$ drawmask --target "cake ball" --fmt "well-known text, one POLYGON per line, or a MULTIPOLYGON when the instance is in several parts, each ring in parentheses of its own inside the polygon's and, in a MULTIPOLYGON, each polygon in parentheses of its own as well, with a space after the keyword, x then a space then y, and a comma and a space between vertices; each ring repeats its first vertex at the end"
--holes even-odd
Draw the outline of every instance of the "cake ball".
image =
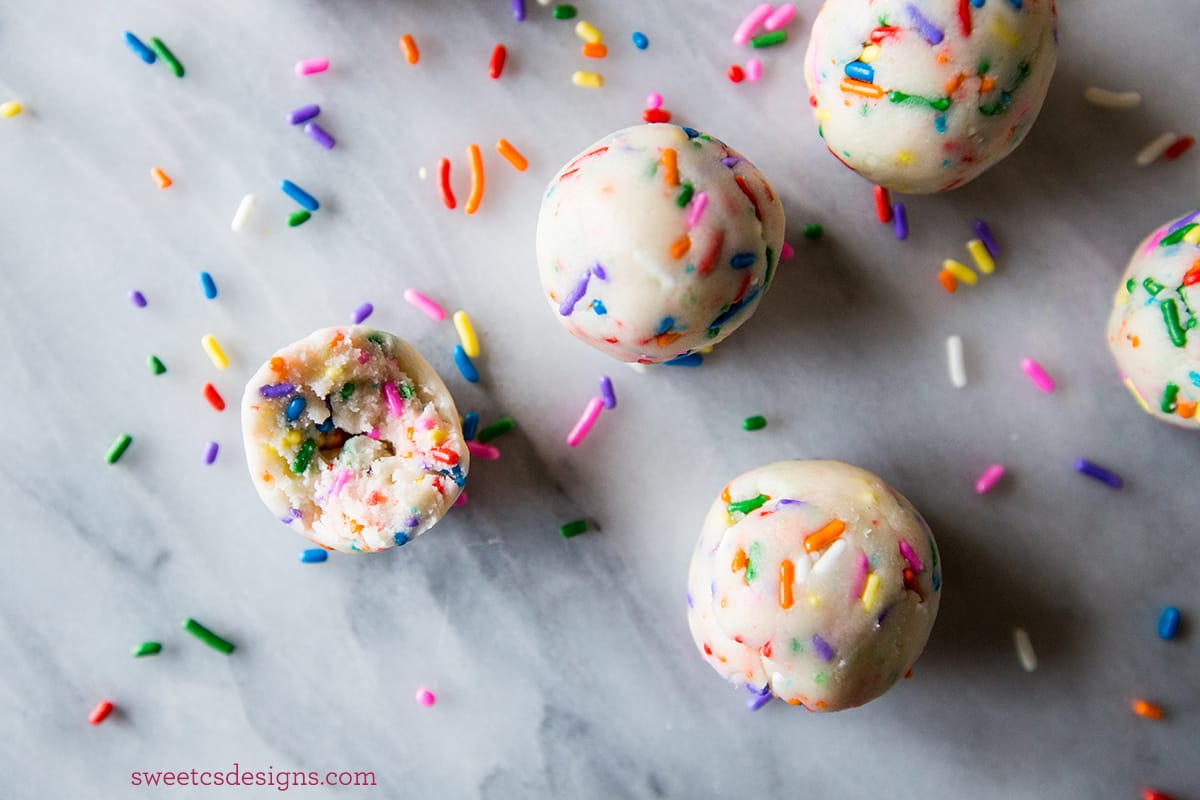
POLYGON ((830 152, 846 165, 873 182, 904 193, 923 194, 945 191, 969 182, 1011 153, 1028 133, 1043 104, 1056 62, 1057 38, 1055 0, 827 0, 814 21, 806 57, 805 76, 820 132, 830 152))
POLYGON ((467 477, 469 457, 455 404, 439 376, 413 347, 391 334, 361 325, 322 329, 272 355, 246 386, 242 404, 243 435, 250 473, 262 501, 284 523, 319 546, 344 552, 373 552, 405 544, 438 522, 457 498, 467 477))
POLYGON ((777 697, 812 711, 834 711, 859 706, 881 695, 911 668, 925 646, 939 607, 941 576, 937 549, 928 526, 911 504, 874 474, 840 461, 792 461, 773 463, 738 476, 725 487, 709 511, 688 572, 688 622, 694 640, 706 661, 722 676, 761 698, 777 697))
POLYGON ((1172 424, 1192 428, 1200 424, 1196 409, 1200 400, 1200 331, 1196 331, 1197 321, 1196 308, 1200 308, 1200 216, 1199 210, 1162 226, 1141 243, 1128 264, 1115 297, 1107 331, 1108 342, 1125 385, 1147 413, 1172 424))
POLYGON ((538 221, 536 248, 541 281, 553 312, 570 333, 621 361, 648 363, 664 362, 720 342, 750 318, 772 279, 782 249, 785 223, 781 204, 765 177, 754 165, 720 141, 690 128, 650 123, 619 130, 585 149, 558 172, 546 191, 538 221))

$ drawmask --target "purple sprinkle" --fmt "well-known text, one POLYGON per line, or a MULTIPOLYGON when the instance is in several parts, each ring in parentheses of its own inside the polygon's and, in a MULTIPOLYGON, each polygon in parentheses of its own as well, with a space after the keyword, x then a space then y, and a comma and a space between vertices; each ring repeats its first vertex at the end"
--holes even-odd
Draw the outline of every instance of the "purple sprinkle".
POLYGON ((406 521, 406 527, 410 528, 414 528, 419 525, 420 521, 419 517, 414 515, 409 517, 406 521))
POLYGON ((260 386, 259 392, 264 398, 273 399, 281 398, 290 395, 295 389, 294 385, 289 383, 279 383, 277 384, 260 386))
POLYGON ((367 301, 356 308, 352 315, 353 324, 360 324, 372 314, 374 309, 372 304, 367 301))
POLYGON ((609 409, 615 408, 617 404, 612 382, 609 376, 606 375, 601 377, 600 384, 601 397, 603 402, 604 408, 609 409))
POLYGON ((748 684, 745 687, 749 692, 756 696, 762 697, 767 696, 771 696, 770 686, 769 683, 764 685, 761 689, 748 684))
POLYGON ((514 20, 520 22, 526 20, 526 9, 524 0, 512 0, 512 11, 514 20))
POLYGON ((321 146, 326 149, 332 149, 335 145, 335 139, 315 122, 309 122, 305 124, 304 131, 308 135, 321 146))
POLYGON ((776 507, 782 506, 793 505, 804 505, 806 501, 791 499, 784 498, 777 501, 776 503, 776 507))
POLYGON ((564 316, 568 316, 572 314, 576 305, 586 294, 591 273, 587 272, 580 281, 576 284, 562 301, 559 308, 560 315, 564 316))
POLYGON ((316 104, 310 104, 297 108, 289 113, 287 119, 290 124, 295 125, 306 122, 316 117, 320 114, 320 107, 316 104))
POLYGON ((592 274, 600 280, 607 280, 607 276, 606 271, 603 266, 598 262, 593 265, 592 274))
POLYGON ((295 508, 291 508, 285 517, 280 518, 280 521, 285 524, 289 524, 295 520, 300 519, 302 515, 299 509, 295 508))
POLYGON ((129 293, 129 299, 136 307, 143 308, 148 304, 144 294, 137 290, 131 290, 129 293))
POLYGON ((1102 482, 1114 489, 1120 489, 1123 485, 1123 481, 1120 476, 1096 464, 1085 459, 1080 458, 1075 461, 1074 466, 1075 470, 1079 472, 1102 482))
POLYGON ((217 457, 219 447, 218 443, 214 441, 211 441, 206 444, 203 457, 204 462, 206 465, 210 465, 214 463, 217 457))
POLYGON ((694 601, 692 596, 689 591, 687 594, 687 603, 689 608, 694 608, 694 601))
POLYGON ((981 219, 977 219, 973 224, 974 229, 978 237, 989 253, 994 259, 999 257, 999 250, 998 245, 987 223, 981 219))
POLYGON ((1168 235, 1177 231, 1196 220, 1200 215, 1200 209, 1199 209, 1182 218, 1171 225, 1168 230, 1168 235))
POLYGON ((769 692, 767 694, 759 696, 760 695, 752 695, 746 702, 746 708, 750 711, 757 711, 768 703, 774 698, 769 692))
POLYGON ((914 4, 910 3, 905 6, 914 26, 925 40, 933 45, 940 44, 944 38, 944 33, 927 18, 922 13, 914 4))
POLYGON ((834 658, 835 652, 831 646, 818 634, 814 634, 811 641, 813 647, 816 652, 824 661, 828 662, 834 658))
POLYGON ((741 157, 731 156, 722 159, 721 163, 728 168, 732 168, 742 161, 741 157))
POLYGON ((902 202, 896 202, 893 206, 893 218, 895 238, 899 240, 906 240, 908 236, 908 225, 906 212, 906 208, 902 202))

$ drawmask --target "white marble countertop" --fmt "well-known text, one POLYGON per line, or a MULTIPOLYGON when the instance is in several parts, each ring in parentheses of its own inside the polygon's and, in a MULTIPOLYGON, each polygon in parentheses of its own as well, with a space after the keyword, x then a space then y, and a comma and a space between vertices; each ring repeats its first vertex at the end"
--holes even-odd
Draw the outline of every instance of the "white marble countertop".
POLYGON ((763 82, 733 86, 722 75, 749 55, 728 41, 748 2, 577 3, 611 43, 602 91, 572 87, 570 73, 585 66, 570 26, 530 0, 528 21, 513 22, 507 0, 309 2, 10 2, 0 13, 0 100, 20 99, 27 111, 0 124, 0 365, 6 381, 0 499, 8 514, 0 575, 0 793, 4 798, 278 796, 276 789, 135 789, 131 772, 164 770, 373 771, 376 789, 296 789, 305 796, 439 798, 797 797, 896 798, 1135 797, 1140 785, 1200 798, 1200 651, 1194 629, 1170 644, 1154 635, 1159 608, 1174 602, 1195 620, 1199 496, 1191 487, 1200 441, 1143 416, 1118 383, 1102 336, 1111 295, 1130 251, 1155 225, 1195 207, 1199 153, 1139 171, 1132 155, 1163 129, 1195 134, 1197 3, 1062 0, 1060 65, 1042 118, 1016 155, 969 187, 941 197, 907 198, 913 237, 902 244, 875 221, 869 187, 822 151, 800 76, 805 35, 818 3, 805 0, 788 45, 766 52, 763 82), (685 569, 706 508, 728 478, 773 459, 836 456, 876 471, 907 495, 934 526, 946 567, 941 617, 913 678, 867 708, 817 717, 775 702, 756 714, 695 655, 684 615, 685 569), (795 248, 755 318, 697 369, 664 368, 637 375, 563 334, 540 295, 532 253, 536 210, 545 182, 565 159, 610 130, 638 121, 647 92, 661 91, 676 121, 712 132, 755 160, 782 195, 795 248), (298 564, 302 540, 279 525, 257 500, 243 464, 237 413, 213 413, 199 393, 209 380, 234 404, 253 369, 273 350, 321 326, 342 323, 363 300, 376 305, 371 323, 413 341, 445 375, 462 409, 517 418, 499 462, 474 465, 468 505, 402 552, 298 564), (426 319, 400 299, 410 285, 471 313, 483 342, 482 383, 466 386, 452 365, 453 328, 426 319), (941 259, 961 253, 974 217, 987 218, 1005 250, 997 274, 950 297, 935 282, 941 259), (450 156, 461 193, 468 143, 484 146, 488 190, 477 216, 448 212, 418 171, 450 156), (583 446, 568 451, 562 439, 606 371, 621 398, 583 446), (121 43, 123 30, 164 39, 188 69, 184 80, 140 62, 121 43), (292 107, 316 101, 338 147, 326 152, 282 120, 292 107), (286 228, 285 176, 320 197, 323 209, 301 229, 286 228), (1083 87, 1141 90, 1141 109, 1107 113, 1085 104, 1083 87), (1121 472, 1128 486, 1116 493, 1071 471, 1080 454, 1121 472), (964 337, 970 385, 956 391, 946 377, 944 340, 964 337), (178 629, 191 615, 239 645, 227 658, 178 629), (1017 368, 1022 356, 1038 357, 1060 384, 1053 397, 1037 393, 1017 368), (1010 644, 1014 625, 1029 629, 1041 666, 1023 673, 1010 644), (528 173, 514 173, 490 149, 504 135, 530 157, 528 173), (261 198, 250 232, 229 232, 234 207, 247 191, 261 198), (972 482, 994 460, 1010 467, 1003 488, 979 498, 972 482), (233 365, 218 374, 197 344, 206 332, 222 341, 233 365), (1128 711, 1138 695, 1165 705, 1168 719, 1148 723, 1128 711), (332 59, 329 73, 299 79, 292 64, 313 55, 332 59), (510 49, 502 80, 487 80, 487 58, 498 41, 510 49), (586 515, 602 530, 564 541, 557 526, 586 515), (405 64, 395 43, 410 31, 422 46, 419 66, 405 64), (102 456, 120 432, 135 442, 115 467, 102 456), (119 710, 96 729, 86 715, 105 698, 119 710), (196 280, 201 269, 215 276, 220 296, 205 301, 196 280), (161 656, 133 660, 130 645, 161 640, 161 656), (768 429, 747 434, 739 423, 751 413, 768 417, 768 429), (413 702, 419 685, 438 693, 432 710, 413 702), (160 192, 148 174, 157 165, 175 181, 160 192), (222 445, 213 467, 200 460, 207 439, 222 445), (154 378, 144 364, 154 352, 169 370, 154 378), (800 232, 814 221, 827 235, 809 243, 800 232), (651 38, 645 53, 628 43, 634 29, 651 38), (125 298, 136 287, 150 302, 138 311, 125 298))

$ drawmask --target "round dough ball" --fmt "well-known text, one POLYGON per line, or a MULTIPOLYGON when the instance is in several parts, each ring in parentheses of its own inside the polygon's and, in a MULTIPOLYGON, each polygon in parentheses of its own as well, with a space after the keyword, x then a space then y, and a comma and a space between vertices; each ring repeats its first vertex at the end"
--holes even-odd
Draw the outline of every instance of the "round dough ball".
POLYGON ((1200 305, 1200 210, 1161 227, 1140 244, 1129 263, 1115 296, 1107 333, 1109 344, 1124 383, 1146 412, 1161 420, 1180 426, 1194 428, 1200 423, 1197 406, 1200 401, 1200 332, 1197 328, 1197 315, 1200 305), (1185 241, 1194 237, 1198 243, 1185 241))
POLYGON ((242 403, 243 435, 250 473, 263 503, 287 525, 321 547, 346 552, 372 552, 402 545, 437 523, 457 498, 467 477, 469 457, 454 402, 437 373, 410 345, 391 334, 361 325, 322 329, 272 355, 247 384, 242 403))
POLYGON ((536 249, 541 281, 555 315, 573 335, 621 361, 648 363, 664 362, 720 342, 750 318, 771 281, 783 243, 785 221, 782 206, 759 169, 718 140, 690 129, 668 124, 648 124, 623 129, 596 142, 562 168, 549 185, 539 214, 536 249))
POLYGON ((720 675, 760 696, 769 693, 812 711, 834 711, 861 705, 883 694, 897 679, 906 674, 925 646, 939 607, 941 572, 936 546, 928 526, 908 501, 875 475, 840 461, 778 461, 746 473, 730 481, 709 511, 689 569, 688 626, 705 659, 720 675))
POLYGON ((949 190, 969 182, 1011 153, 1028 133, 1043 104, 1056 63, 1057 19, 1055 0, 827 0, 815 20, 806 57, 805 74, 812 105, 827 147, 840 161, 873 182, 903 193, 925 194, 949 190))

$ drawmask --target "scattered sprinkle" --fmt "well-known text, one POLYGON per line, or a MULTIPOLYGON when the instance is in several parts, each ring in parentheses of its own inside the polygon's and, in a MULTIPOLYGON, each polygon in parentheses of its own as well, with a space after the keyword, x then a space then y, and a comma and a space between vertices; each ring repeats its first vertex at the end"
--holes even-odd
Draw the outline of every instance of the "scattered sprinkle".
POLYGON ((290 213, 287 219, 288 227, 297 227, 304 224, 306 222, 311 218, 311 213, 306 210, 303 209, 290 213))
POLYGON ((410 288, 405 290, 403 294, 404 299, 411 305, 415 307, 436 321, 443 321, 446 316, 446 312, 440 305, 418 290, 410 288))
POLYGON ((462 424, 463 437, 466 442, 475 439, 476 434, 480 418, 478 413, 474 411, 470 411, 464 416, 462 424))
POLYGON ((147 301, 143 293, 137 290, 131 290, 128 295, 130 302, 138 308, 143 308, 147 306, 147 301))
POLYGON ((957 288, 957 282, 954 276, 943 268, 938 274, 938 279, 944 290, 948 293, 953 294, 957 288))
POLYGON ((907 239, 909 231, 905 204, 901 202, 895 202, 892 207, 893 226, 895 238, 902 241, 907 239))
POLYGON ((201 345, 215 367, 222 370, 229 366, 229 361, 220 345, 211 334, 207 334, 201 338, 201 345))
POLYGON ((552 9, 552 14, 555 19, 562 20, 568 20, 574 18, 577 14, 577 10, 575 6, 570 4, 558 4, 552 9))
POLYGON ((601 43, 584 43, 581 48, 581 52, 584 57, 596 59, 602 59, 607 57, 607 48, 605 44, 601 43))
POLYGON ((211 300, 217 298, 217 288, 214 280, 210 273, 206 271, 199 272, 199 279, 203 293, 207 299, 211 300))
POLYGON ((304 131, 308 136, 325 149, 333 149, 336 144, 335 138, 325 130, 316 122, 309 122, 304 125, 304 131))
POLYGON ((206 443, 203 455, 203 462, 207 465, 212 465, 216 460, 219 450, 219 444, 213 440, 206 443))
POLYGON ((246 229, 255 209, 257 200, 254 194, 246 194, 241 200, 238 205, 231 223, 231 230, 234 232, 240 232, 246 229))
POLYGON ((21 113, 23 109, 22 104, 14 100, 0 104, 0 116, 8 118, 14 117, 21 113))
POLYGON ((142 657, 155 655, 160 653, 162 649, 162 645, 158 642, 154 641, 146 641, 131 647, 131 657, 142 657))
POLYGON ((878 222, 886 224, 891 221, 893 210, 888 189, 880 185, 874 185, 873 191, 878 222))
POLYGON ((163 61, 177 78, 183 78, 185 74, 184 67, 163 41, 155 37, 150 40, 151 46, 156 55, 163 61))
POLYGON ((746 707, 748 711, 757 711, 771 701, 774 697, 770 691, 766 691, 762 694, 753 693, 746 701, 746 707))
POLYGON ((745 431, 754 431, 762 429, 766 427, 767 421, 765 417, 760 415, 755 415, 743 419, 742 426, 745 431))
POLYGON ((585 20, 580 20, 575 26, 574 30, 578 37, 589 43, 602 43, 603 37, 599 30, 589 22, 585 20))
POLYGON ((1173 161, 1177 159, 1192 148, 1195 143, 1195 137, 1191 136, 1186 136, 1176 139, 1162 154, 1162 159, 1166 161, 1173 161))
POLYGON ((572 76, 572 81, 574 85, 588 88, 602 88, 604 84, 603 76, 595 72, 583 71, 575 71, 572 76))
POLYGON ((1136 715, 1148 719, 1157 721, 1163 719, 1164 715, 1163 709, 1159 706, 1143 699, 1135 699, 1131 704, 1131 708, 1136 715))
POLYGON ((472 358, 478 358, 480 354, 480 349, 477 336, 474 330, 471 320, 465 311, 457 310, 452 317, 453 324, 459 336, 461 345, 466 355, 472 358))
POLYGON ((445 208, 452 210, 456 208, 456 200, 450 185, 450 160, 443 158, 438 160, 438 182, 440 194, 445 208))
POLYGON ((777 31, 766 33, 753 37, 750 41, 750 47, 758 49, 772 47, 786 42, 788 37, 786 30, 777 30, 777 31))
POLYGON ((475 144, 469 144, 467 153, 470 173, 470 186, 468 196, 464 208, 466 214, 473 215, 478 209, 484 194, 485 184, 485 175, 481 152, 479 146, 475 144))
POLYGON ((360 324, 368 318, 373 313, 374 309, 373 305, 369 302, 364 302, 355 309, 352 314, 352 320, 355 325, 360 324))
POLYGON ((299 561, 302 563, 320 563, 325 562, 328 558, 328 552, 322 548, 308 548, 301 551, 299 555, 299 561))
POLYGON ((1036 670, 1037 666, 1037 658, 1028 634, 1024 628, 1015 628, 1013 631, 1013 640, 1019 662, 1023 669, 1027 672, 1032 672, 1036 670))
POLYGON ((114 464, 118 462, 132 442, 132 437, 127 434, 121 434, 115 441, 106 454, 105 459, 108 464, 114 464))
POLYGON ((1078 472, 1093 478, 1109 486, 1114 489, 1120 489, 1123 485, 1123 480, 1116 474, 1096 464, 1085 459, 1079 458, 1074 463, 1074 468, 1078 472))
POLYGON ((325 58, 312 58, 299 61, 295 66, 295 71, 298 76, 308 76, 326 71, 329 67, 329 61, 325 58))
POLYGON ((783 260, 789 260, 793 258, 795 253, 794 249, 790 244, 785 241, 781 246, 780 259, 783 260))
POLYGON ((762 76, 763 67, 762 62, 758 57, 748 59, 746 64, 745 71, 747 79, 752 82, 756 82, 760 80, 762 76))
POLYGON ((970 285, 974 285, 978 282, 978 277, 969 267, 954 259, 945 259, 943 262, 943 271, 951 275, 957 281, 970 285))
POLYGON ((971 239, 966 244, 966 248, 980 272, 986 275, 992 274, 995 269, 995 263, 988 249, 980 239, 971 239))
POLYGON ((1162 611, 1159 618, 1157 628, 1157 633, 1160 638, 1167 641, 1174 639, 1178 632, 1181 622, 1181 612, 1177 607, 1167 606, 1162 611))
POLYGON ((152 176, 160 190, 164 190, 172 185, 173 181, 160 167, 154 167, 151 171, 152 176))
POLYGON ((147 360, 147 368, 155 375, 160 375, 166 373, 166 368, 162 361, 155 355, 150 355, 147 360))
POLYGON ((319 203, 315 197, 288 179, 281 180, 280 189, 304 209, 311 212, 316 212, 319 208, 319 203))
POLYGON ((612 381, 609 376, 605 375, 600 377, 600 395, 605 409, 613 409, 617 407, 617 402, 612 381))
POLYGON ((186 618, 182 624, 183 629, 215 650, 227 655, 234 651, 235 645, 219 636, 192 618, 186 618))
POLYGON ((226 406, 225 402, 214 386, 210 383, 206 383, 203 388, 202 392, 204 397, 213 409, 219 412, 224 410, 226 406))
POLYGON ((796 14, 796 7, 791 3, 785 3, 778 8, 764 21, 763 26, 767 31, 775 31, 784 27, 792 21, 796 14))
POLYGON ((703 366, 703 356, 699 353, 691 353, 693 354, 682 355, 665 362, 663 362, 664 366, 694 367, 703 366))
POLYGON ((1006 471, 1004 466, 1000 464, 993 464, 984 470, 976 482, 975 487, 977 494, 985 494, 992 490, 1003 477, 1006 471))
POLYGON ((477 383, 480 378, 479 374, 471 359, 467 354, 461 344, 454 345, 454 361, 463 378, 469 382, 473 383, 477 383))
POLYGON ((990 228, 986 222, 982 219, 978 219, 973 222, 973 227, 979 239, 987 250, 990 256, 994 259, 999 257, 999 247, 990 228))
POLYGON ((510 417, 503 417, 488 425, 478 432, 477 441, 481 443, 488 443, 513 430, 515 426, 515 421, 510 417))
POLYGON ((419 49, 413 37, 409 34, 404 34, 399 41, 399 46, 403 53, 406 62, 410 65, 416 65, 419 60, 419 49))
POLYGON ((1158 160, 1179 138, 1174 132, 1165 132, 1151 141, 1138 152, 1135 158, 1136 165, 1140 167, 1146 167, 1158 160))
POLYGON ((757 6, 746 15, 736 29, 731 40, 741 47, 749 42, 754 33, 772 14, 772 7, 767 2, 757 6))
POLYGON ((585 519, 579 519, 563 524, 560 528, 560 533, 563 538, 570 538, 587 532, 589 528, 589 522, 585 519))
POLYGON ((803 230, 803 234, 806 239, 812 240, 816 240, 821 238, 823 234, 823 226, 815 223, 806 224, 803 230))
POLYGON ((416 693, 415 699, 418 704, 425 707, 432 707, 436 702, 436 697, 434 693, 428 689, 421 687, 416 693))
POLYGON ((473 458, 490 461, 498 460, 500 457, 500 452, 498 448, 493 445, 484 444, 474 440, 469 440, 467 443, 468 451, 473 458))
POLYGON ((1175 798, 1165 793, 1149 788, 1144 788, 1141 792, 1141 796, 1142 800, 1175 800, 1175 798))
POLYGON ((1084 97, 1086 101, 1096 106, 1108 109, 1117 109, 1122 110, 1136 108, 1141 104, 1142 98, 1138 92, 1133 91, 1119 92, 1097 87, 1089 87, 1084 90, 1084 97))
POLYGON ((736 64, 729 66, 726 74, 729 80, 735 84, 742 82, 745 78, 745 73, 742 67, 736 64))
POLYGON ((287 121, 292 125, 302 124, 316 117, 320 114, 320 107, 316 104, 309 104, 297 108, 290 112, 287 117, 287 121))
POLYGON ((500 137, 496 144, 496 149, 499 154, 519 172, 525 171, 528 165, 527 159, 506 139, 500 137))
POLYGON ((502 44, 497 44, 493 50, 489 61, 488 70, 489 77, 494 80, 499 79, 503 71, 505 65, 507 53, 505 46, 502 44))
POLYGON ((1038 361, 1030 358, 1021 359, 1020 366, 1033 384, 1041 391, 1045 393, 1054 393, 1056 386, 1055 382, 1038 361))
POLYGON ((124 40, 129 49, 147 64, 155 64, 157 57, 153 50, 144 43, 132 32, 126 31, 124 34, 124 40))
POLYGON ((594 425, 603 408, 603 400, 599 397, 593 397, 588 402, 581 416, 566 438, 566 442, 569 447, 575 447, 582 443, 594 425))
POLYGON ((637 49, 642 50, 647 49, 649 42, 648 38, 644 33, 635 31, 632 35, 632 42, 637 49))
POLYGON ((526 11, 525 0, 512 0, 512 12, 514 20, 520 22, 525 20, 526 16, 526 11))
POLYGON ((961 337, 952 334, 946 341, 948 371, 951 383, 956 388, 964 388, 967 384, 967 378, 965 370, 963 352, 963 343, 961 337))
POLYGON ((94 726, 101 724, 110 714, 115 709, 111 702, 106 700, 99 703, 93 708, 89 715, 89 723, 94 726))

